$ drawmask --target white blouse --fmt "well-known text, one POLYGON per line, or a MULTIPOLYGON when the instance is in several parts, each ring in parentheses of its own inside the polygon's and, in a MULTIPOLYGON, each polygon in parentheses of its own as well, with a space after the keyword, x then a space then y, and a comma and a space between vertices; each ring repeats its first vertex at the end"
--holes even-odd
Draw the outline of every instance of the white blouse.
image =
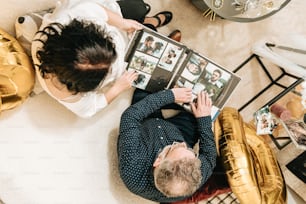
MULTIPOLYGON (((40 31, 49 24, 56 22, 65 25, 69 24, 74 19, 84 20, 93 22, 99 25, 109 33, 113 39, 113 41, 116 45, 117 59, 111 66, 110 70, 106 77, 96 90, 84 93, 76 96, 81 98, 75 102, 65 102, 65 99, 62 100, 55 97, 48 89, 45 82, 40 73, 38 67, 36 67, 37 79, 44 90, 51 96, 70 110, 79 116, 85 118, 90 117, 108 105, 107 101, 103 92, 112 85, 111 83, 121 76, 125 70, 126 64, 124 61, 125 52, 128 41, 127 33, 111 25, 107 24, 108 18, 107 14, 103 7, 104 7, 122 16, 120 8, 115 0, 89 0, 85 1, 79 0, 62 0, 57 2, 55 10, 51 13, 44 16, 40 31)), ((36 52, 42 45, 41 43, 33 41, 31 51, 33 60, 35 64, 40 64, 40 63, 36 56, 36 52)), ((68 98, 72 99, 73 96, 68 98)))

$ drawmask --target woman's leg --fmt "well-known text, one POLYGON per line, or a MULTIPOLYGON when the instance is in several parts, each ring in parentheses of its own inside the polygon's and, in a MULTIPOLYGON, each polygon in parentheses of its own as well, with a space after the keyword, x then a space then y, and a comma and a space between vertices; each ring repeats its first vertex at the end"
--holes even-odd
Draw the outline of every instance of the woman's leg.
POLYGON ((135 20, 141 23, 143 23, 147 12, 147 9, 145 3, 142 1, 144 0, 124 0, 120 1, 117 1, 121 9, 122 14, 124 18, 131 19, 135 20))
POLYGON ((156 17, 146 17, 147 12, 147 8, 145 3, 141 0, 123 0, 121 1, 117 1, 121 9, 122 14, 124 18, 131 19, 135 20, 149 28, 153 30, 157 31, 156 27, 166 21, 166 17, 164 14, 160 14, 156 17), (159 20, 157 18, 158 16, 159 20))

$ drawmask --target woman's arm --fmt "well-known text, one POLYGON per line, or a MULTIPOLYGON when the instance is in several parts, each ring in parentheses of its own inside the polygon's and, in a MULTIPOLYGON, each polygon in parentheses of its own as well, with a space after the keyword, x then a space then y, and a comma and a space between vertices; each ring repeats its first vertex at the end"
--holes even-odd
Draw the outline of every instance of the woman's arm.
POLYGON ((119 94, 128 89, 131 88, 131 84, 137 79, 138 75, 138 73, 136 72, 125 72, 121 77, 117 79, 113 86, 106 92, 104 93, 106 100, 108 104, 112 102, 119 94))
POLYGON ((118 14, 104 7, 103 7, 106 12, 108 16, 108 20, 107 23, 118 28, 122 30, 124 30, 129 33, 133 32, 133 31, 142 29, 143 28, 142 24, 134 20, 130 19, 126 19, 121 16, 118 14))

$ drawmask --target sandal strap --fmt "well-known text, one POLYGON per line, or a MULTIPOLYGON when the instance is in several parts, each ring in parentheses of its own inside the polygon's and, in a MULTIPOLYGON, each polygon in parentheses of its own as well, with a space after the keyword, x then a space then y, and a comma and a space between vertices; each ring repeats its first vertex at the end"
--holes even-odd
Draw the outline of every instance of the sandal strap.
POLYGON ((146 16, 151 10, 151 6, 149 4, 145 3, 145 6, 147 11, 146 12, 146 16))
POLYGON ((159 27, 161 24, 162 23, 160 18, 156 15, 155 16, 151 16, 156 19, 157 19, 158 23, 159 24, 155 27, 159 27))

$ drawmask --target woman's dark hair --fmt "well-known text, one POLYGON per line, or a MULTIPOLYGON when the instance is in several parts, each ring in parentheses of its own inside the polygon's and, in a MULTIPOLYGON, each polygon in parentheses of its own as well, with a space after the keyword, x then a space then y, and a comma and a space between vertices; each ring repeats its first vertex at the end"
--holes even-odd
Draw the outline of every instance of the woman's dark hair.
POLYGON ((108 73, 111 65, 115 60, 117 56, 113 40, 105 30, 92 23, 82 21, 74 20, 69 24, 65 26, 58 23, 53 23, 44 28, 42 31, 37 32, 37 35, 40 34, 40 39, 35 40, 43 43, 42 49, 37 51, 37 57, 41 64, 38 66, 41 73, 42 77, 46 78, 46 74, 54 74, 62 84, 66 85, 68 90, 75 94, 79 92, 85 92, 93 90, 98 86, 108 73))

